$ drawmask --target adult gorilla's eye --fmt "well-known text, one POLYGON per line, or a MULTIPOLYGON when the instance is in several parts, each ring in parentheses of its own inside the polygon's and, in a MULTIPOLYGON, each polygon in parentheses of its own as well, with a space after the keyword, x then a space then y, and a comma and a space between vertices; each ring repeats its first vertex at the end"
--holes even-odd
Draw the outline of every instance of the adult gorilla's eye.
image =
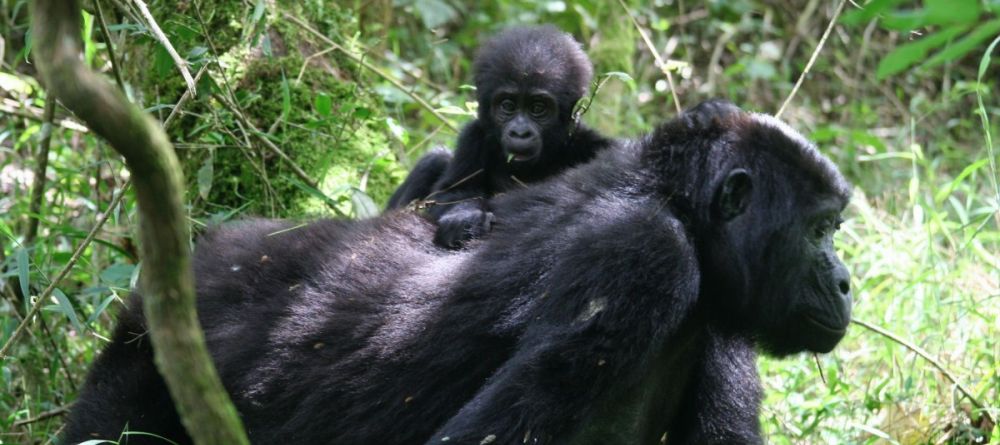
POLYGON ((840 216, 825 218, 815 224, 813 236, 818 239, 823 238, 831 234, 840 228, 840 226, 843 221, 840 216))

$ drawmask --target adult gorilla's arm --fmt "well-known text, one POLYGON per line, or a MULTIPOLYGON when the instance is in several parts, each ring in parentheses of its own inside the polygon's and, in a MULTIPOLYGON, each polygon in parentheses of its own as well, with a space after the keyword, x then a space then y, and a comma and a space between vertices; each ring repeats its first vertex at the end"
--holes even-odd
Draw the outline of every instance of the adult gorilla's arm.
POLYGON ((435 244, 458 248, 465 240, 481 236, 489 231, 493 216, 488 210, 486 198, 490 195, 487 163, 491 162, 489 156, 500 156, 497 149, 481 146, 487 143, 488 139, 482 124, 478 119, 466 125, 459 137, 456 152, 446 171, 433 187, 436 192, 432 193, 428 199, 434 203, 428 208, 428 214, 437 222, 439 227, 435 234, 435 244))
POLYGON ((762 394, 756 367, 756 357, 755 344, 745 336, 729 334, 711 325, 701 356, 693 374, 691 382, 685 390, 681 411, 669 429, 669 444, 711 445, 716 444, 762 444, 758 417, 762 394))
POLYGON ((644 376, 645 368, 690 314, 698 292, 699 273, 694 253, 678 222, 644 211, 579 237, 572 248, 549 273, 555 286, 547 290, 523 316, 529 323, 512 356, 479 392, 426 443, 479 444, 492 435, 492 443, 503 444, 522 443, 547 444, 557 437, 561 443, 581 432, 580 419, 589 419, 590 410, 611 394, 620 394, 623 388, 634 388, 644 376), (664 276, 655 282, 616 279, 625 276, 664 276))

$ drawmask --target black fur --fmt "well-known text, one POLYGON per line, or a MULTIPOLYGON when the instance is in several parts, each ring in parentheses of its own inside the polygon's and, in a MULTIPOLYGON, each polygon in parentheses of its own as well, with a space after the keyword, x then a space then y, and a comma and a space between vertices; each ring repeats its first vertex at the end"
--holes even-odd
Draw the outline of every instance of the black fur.
POLYGON ((474 63, 478 103, 478 118, 467 125, 460 134, 454 157, 442 173, 439 167, 442 156, 438 151, 425 156, 389 200, 388 209, 399 208, 417 200, 429 205, 428 213, 439 225, 434 238, 439 245, 455 248, 488 232, 493 219, 489 198, 504 192, 551 176, 567 168, 591 160, 597 152, 616 144, 613 140, 573 121, 573 107, 588 90, 592 77, 592 69, 589 59, 572 37, 552 26, 511 28, 487 41, 480 50, 474 63))
MULTIPOLYGON (((779 355, 808 350, 826 353, 843 337, 851 311, 846 269, 832 250, 832 234, 850 191, 835 167, 802 138, 774 119, 738 112, 703 121, 686 116, 661 125, 653 134, 550 180, 494 198, 495 234, 458 251, 442 250, 430 241, 434 225, 411 212, 396 212, 366 221, 325 220, 294 228, 292 223, 254 220, 212 231, 199 242, 195 260, 199 314, 214 361, 254 443, 327 444, 656 444, 664 434, 719 439, 710 426, 691 425, 703 419, 686 411, 691 405, 720 410, 731 408, 699 397, 691 388, 741 391, 725 374, 698 375, 699 362, 740 363, 737 369, 751 369, 753 344, 779 355)), ((133 303, 93 369, 66 426, 67 441, 117 437, 126 424, 188 444, 150 362, 149 342, 134 337, 145 330, 133 303)), ((136 435, 128 443, 148 441, 136 435)))

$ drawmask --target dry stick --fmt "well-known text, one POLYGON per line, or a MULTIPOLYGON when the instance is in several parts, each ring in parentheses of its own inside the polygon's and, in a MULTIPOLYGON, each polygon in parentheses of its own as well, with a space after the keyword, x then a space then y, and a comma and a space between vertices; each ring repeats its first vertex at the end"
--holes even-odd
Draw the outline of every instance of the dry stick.
POLYGON ((802 73, 801 73, 792 90, 784 102, 774 116, 775 118, 779 118, 796 94, 817 58, 826 41, 837 21, 848 0, 841 0, 819 42, 813 52, 802 73))
POLYGON ((128 181, 122 188, 121 192, 115 197, 105 212, 100 215, 92 229, 74 251, 69 260, 63 268, 50 283, 46 289, 41 293, 33 304, 31 308, 0 350, 0 360, 5 360, 7 357, 7 353, 12 346, 23 333, 27 326, 51 295, 57 284, 62 281, 82 255, 84 251, 94 239, 101 228, 114 211, 116 207, 123 197, 128 186, 128 181))
POLYGON ((160 28, 145 3, 141 0, 132 0, 139 10, 147 25, 152 32, 154 36, 164 47, 180 71, 182 76, 187 84, 189 90, 196 94, 196 84, 187 67, 187 63, 176 51, 169 40, 160 28))
POLYGON ((439 120, 446 126, 453 131, 457 132, 458 128, 422 98, 406 87, 398 80, 367 62, 361 57, 349 51, 319 32, 297 17, 287 12, 283 12, 284 17, 293 22, 326 44, 335 49, 362 66, 387 81, 415 101, 439 120))
POLYGON ((944 366, 940 361, 935 358, 928 352, 922 348, 905 340, 898 336, 878 326, 860 320, 854 319, 852 323, 859 325, 871 331, 881 335, 905 347, 932 364, 936 368, 950 381, 989 419, 991 423, 996 424, 996 421, 983 404, 973 396, 971 392, 948 370, 944 366))
POLYGON ((624 2, 624 0, 618 0, 620 4, 628 16, 654 58, 656 64, 662 73, 664 73, 667 79, 675 107, 678 114, 682 114, 682 107, 680 103, 672 76, 666 63, 661 57, 649 38, 633 15, 631 10, 624 2))
POLYGON ((92 0, 96 8, 98 23, 101 32, 105 42, 113 74, 120 89, 124 92, 126 91, 124 82, 119 69, 116 56, 113 48, 111 36, 108 30, 101 3, 102 0, 92 0))
POLYGON ((141 278, 145 292, 142 301, 153 349, 156 367, 166 382, 178 414, 194 443, 200 445, 240 445, 249 443, 238 415, 216 372, 196 315, 194 281, 189 245, 190 235, 183 204, 183 179, 178 161, 162 128, 146 113, 128 102, 122 94, 81 62, 81 17, 78 0, 35 0, 32 4, 32 32, 35 60, 52 93, 124 157, 133 179, 140 218, 140 234, 144 269, 141 278))
POLYGON ((47 411, 45 411, 32 418, 16 421, 11 425, 15 428, 31 424, 50 418, 63 415, 67 413, 71 404, 67 404, 47 411))

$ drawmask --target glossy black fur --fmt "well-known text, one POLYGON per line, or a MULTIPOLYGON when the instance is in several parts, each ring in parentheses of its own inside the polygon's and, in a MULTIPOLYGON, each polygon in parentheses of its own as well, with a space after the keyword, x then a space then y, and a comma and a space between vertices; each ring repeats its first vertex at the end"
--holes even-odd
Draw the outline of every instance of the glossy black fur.
MULTIPOLYGON (((704 419, 686 407, 743 410, 699 398, 692 388, 740 391, 738 380, 727 381, 724 372, 700 376, 696 370, 703 362, 751 364, 754 343, 779 355, 808 350, 826 353, 840 340, 850 318, 850 291, 845 287, 846 269, 833 252, 831 240, 836 218, 847 202, 849 187, 833 166, 798 136, 773 119, 737 112, 710 119, 680 118, 664 124, 651 135, 544 182, 494 198, 495 233, 457 252, 437 247, 431 241, 434 225, 412 212, 399 211, 366 221, 324 220, 288 230, 294 223, 253 220, 211 231, 197 245, 195 263, 200 316, 214 360, 254 443, 324 444, 658 444, 662 436, 715 438, 712 426, 691 426, 704 419)), ((187 443, 152 365, 142 322, 134 302, 94 367, 67 423, 66 439, 116 438, 125 425, 187 443)), ((136 435, 128 443, 147 442, 136 435)))
POLYGON ((388 209, 395 209, 416 201, 428 206, 428 214, 440 225, 434 237, 439 245, 455 248, 488 232, 493 219, 490 197, 552 176, 570 167, 590 160, 600 151, 615 144, 613 140, 573 121, 573 107, 588 90, 592 77, 592 68, 589 60, 573 37, 551 26, 510 28, 487 41, 477 55, 474 66, 478 103, 478 118, 465 126, 459 136, 454 157, 442 173, 439 167, 442 156, 439 152, 428 154, 415 166, 410 175, 389 200, 388 209), (515 103, 529 102, 535 93, 551 97, 553 107, 544 119, 516 110, 516 116, 501 116, 496 103, 507 96, 515 103), (515 155, 525 159, 516 160, 515 155))

